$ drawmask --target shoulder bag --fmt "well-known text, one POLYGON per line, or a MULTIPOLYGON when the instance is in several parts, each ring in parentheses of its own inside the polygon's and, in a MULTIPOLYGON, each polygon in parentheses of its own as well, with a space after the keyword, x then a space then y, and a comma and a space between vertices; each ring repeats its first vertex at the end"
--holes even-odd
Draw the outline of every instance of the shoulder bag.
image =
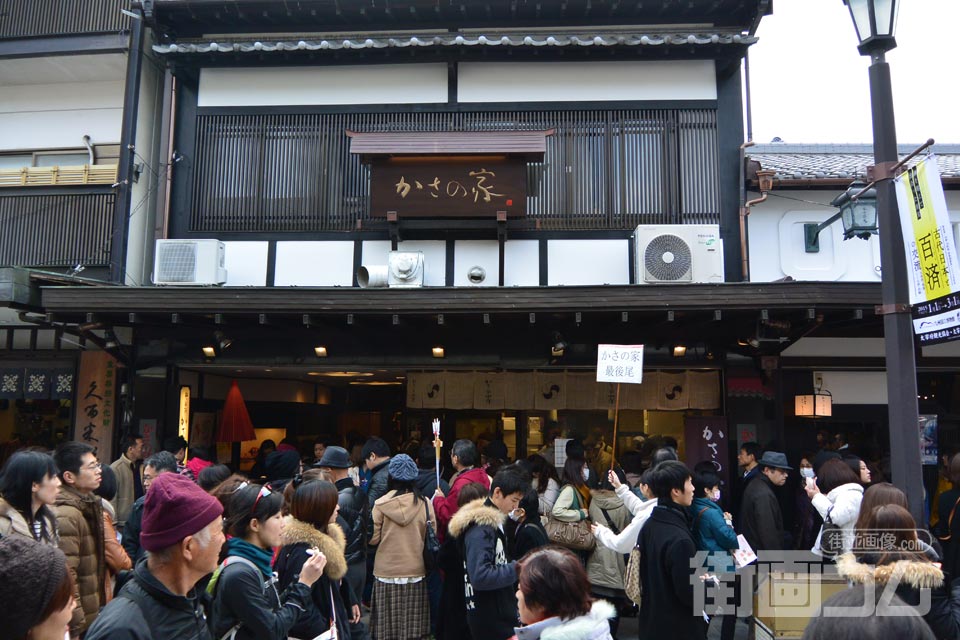
MULTIPOLYGON (((591 551, 596 545, 596 540, 591 530, 591 524, 588 518, 575 522, 569 522, 558 520, 551 515, 545 527, 548 538, 551 542, 572 550, 581 551, 591 551)), ((573 486, 574 498, 578 510, 582 509, 578 491, 573 486)))
POLYGON ((440 545, 429 516, 429 511, 426 499, 424 499, 424 506, 426 522, 423 550, 422 554, 426 575, 430 574, 437 569, 438 557, 440 549, 440 545))

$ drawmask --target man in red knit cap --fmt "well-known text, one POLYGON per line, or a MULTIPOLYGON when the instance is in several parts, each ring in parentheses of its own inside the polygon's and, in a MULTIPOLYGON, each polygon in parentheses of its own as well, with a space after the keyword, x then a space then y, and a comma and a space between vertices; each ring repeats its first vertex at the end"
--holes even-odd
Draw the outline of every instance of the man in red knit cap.
POLYGON ((117 597, 104 608, 86 635, 86 640, 158 640, 170 638, 181 640, 211 640, 205 614, 195 586, 200 579, 214 571, 217 566, 220 549, 224 541, 221 504, 186 477, 168 473, 158 476, 152 483, 145 499, 140 540, 148 555, 137 564, 133 577, 121 590, 117 597))

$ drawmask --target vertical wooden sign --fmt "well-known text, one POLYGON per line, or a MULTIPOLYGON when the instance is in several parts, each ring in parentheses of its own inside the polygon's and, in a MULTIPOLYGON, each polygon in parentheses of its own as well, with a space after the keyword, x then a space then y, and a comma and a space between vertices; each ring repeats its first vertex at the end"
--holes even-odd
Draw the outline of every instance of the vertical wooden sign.
POLYGON ((94 447, 98 457, 110 455, 113 440, 115 423, 116 361, 110 354, 102 351, 84 351, 80 356, 79 374, 76 389, 76 402, 74 422, 74 441, 84 442, 94 447))

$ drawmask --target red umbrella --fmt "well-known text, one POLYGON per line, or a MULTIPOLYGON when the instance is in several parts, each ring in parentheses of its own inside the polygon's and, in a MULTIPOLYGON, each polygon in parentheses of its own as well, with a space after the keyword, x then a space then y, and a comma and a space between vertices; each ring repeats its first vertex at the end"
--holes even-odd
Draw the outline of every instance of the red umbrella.
POLYGON ((217 442, 226 442, 237 443, 256 439, 255 431, 237 382, 234 380, 226 398, 223 410, 217 438, 217 442))

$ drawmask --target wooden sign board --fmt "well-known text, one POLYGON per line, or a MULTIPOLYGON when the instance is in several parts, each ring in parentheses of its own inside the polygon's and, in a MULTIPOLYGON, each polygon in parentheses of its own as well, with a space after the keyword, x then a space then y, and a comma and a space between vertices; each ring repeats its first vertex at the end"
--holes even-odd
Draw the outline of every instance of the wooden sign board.
POLYGON ((86 443, 94 447, 99 457, 109 456, 112 448, 115 420, 115 403, 117 362, 111 355, 102 351, 83 351, 80 356, 80 362, 77 389, 74 425, 74 440, 86 443))
POLYGON ((505 158, 501 156, 460 156, 438 157, 391 158, 374 161, 371 165, 371 217, 382 218, 395 211, 400 218, 495 217, 498 211, 505 211, 508 218, 526 216, 527 178, 527 162, 521 158, 505 158))

